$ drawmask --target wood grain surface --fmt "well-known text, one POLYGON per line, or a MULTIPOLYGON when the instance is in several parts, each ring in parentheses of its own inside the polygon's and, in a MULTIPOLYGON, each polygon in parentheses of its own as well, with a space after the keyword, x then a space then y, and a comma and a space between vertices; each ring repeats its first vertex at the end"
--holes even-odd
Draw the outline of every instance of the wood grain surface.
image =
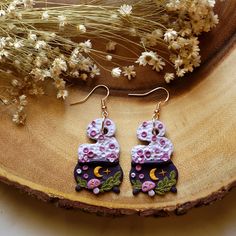
MULTIPOLYGON (((236 49, 232 46, 235 41, 235 15, 232 5, 236 5, 235 1, 228 1, 217 6, 218 12, 224 17, 219 26, 211 33, 202 39, 203 66, 196 71, 193 76, 176 82, 169 87, 171 94, 171 100, 162 110, 161 119, 167 126, 167 137, 173 142, 175 149, 172 159, 179 171, 179 180, 177 185, 178 193, 152 199, 145 195, 133 196, 128 177, 131 159, 130 154, 131 148, 140 143, 136 138, 136 128, 142 121, 150 119, 156 103, 157 96, 139 99, 127 97, 127 91, 134 90, 146 90, 163 84, 163 80, 155 74, 146 71, 134 81, 130 82, 112 79, 107 75, 86 86, 75 86, 70 89, 70 99, 65 103, 59 102, 52 96, 47 96, 38 100, 34 100, 28 111, 28 121, 26 126, 20 128, 11 123, 7 115, 1 114, 0 139, 0 177, 2 181, 20 188, 43 200, 56 202, 60 206, 71 208, 79 208, 87 211, 115 215, 129 214, 154 215, 182 214, 192 207, 204 205, 221 198, 236 184, 236 148, 235 144, 236 136, 236 72, 235 68, 236 54, 236 49), (68 104, 85 96, 90 87, 100 83, 104 83, 113 88, 108 104, 110 118, 116 122, 117 128, 116 137, 121 147, 121 153, 120 162, 125 174, 119 195, 112 193, 105 194, 98 197, 84 191, 79 193, 75 192, 75 183, 73 175, 73 170, 77 162, 77 151, 78 145, 89 141, 85 134, 86 127, 91 120, 100 116, 100 102, 103 92, 99 91, 90 98, 86 103, 72 107, 68 104)), ((54 93, 48 90, 48 94, 54 93)))

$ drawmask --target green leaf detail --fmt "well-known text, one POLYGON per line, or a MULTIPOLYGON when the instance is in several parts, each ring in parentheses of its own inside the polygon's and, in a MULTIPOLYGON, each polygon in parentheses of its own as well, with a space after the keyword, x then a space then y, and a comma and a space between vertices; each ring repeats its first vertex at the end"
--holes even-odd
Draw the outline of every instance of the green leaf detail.
POLYGON ((131 182, 133 186, 134 189, 138 189, 139 191, 142 187, 142 184, 140 180, 136 180, 135 182, 135 180, 131 180, 131 182))
POLYGON ((85 188, 87 187, 87 181, 79 177, 77 177, 77 183, 80 187, 85 188))
POLYGON ((115 173, 114 176, 109 177, 102 185, 100 189, 100 192, 108 191, 112 189, 115 186, 119 186, 121 182, 120 180, 121 176, 121 171, 119 171, 115 173))
POLYGON ((175 179, 176 177, 176 173, 173 169, 173 171, 171 171, 169 175, 170 179, 175 179))
POLYGON ((163 180, 159 181, 156 188, 155 189, 156 194, 163 195, 171 190, 171 189, 176 183, 177 182, 176 177, 176 173, 175 171, 171 171, 169 175, 169 179, 166 175, 163 180))
POLYGON ((119 171, 115 173, 114 177, 113 177, 113 182, 115 183, 115 185, 119 185, 120 184, 120 178, 121 178, 121 171, 119 171), (118 182, 119 182, 119 183, 118 182), (117 184, 116 184, 117 183, 117 184))

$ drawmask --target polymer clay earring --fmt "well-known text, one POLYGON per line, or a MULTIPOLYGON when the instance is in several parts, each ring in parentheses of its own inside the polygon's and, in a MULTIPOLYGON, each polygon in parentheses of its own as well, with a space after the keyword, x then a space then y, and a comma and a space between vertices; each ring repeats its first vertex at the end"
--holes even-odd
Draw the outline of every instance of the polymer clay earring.
POLYGON ((82 101, 77 102, 70 105, 74 105, 85 102, 90 96, 97 88, 102 87, 107 90, 107 95, 101 99, 101 103, 102 117, 94 120, 88 125, 87 130, 87 136, 96 142, 92 144, 81 144, 78 149, 78 162, 74 170, 74 176, 77 184, 75 190, 79 191, 83 189, 87 189, 95 194, 111 191, 117 193, 121 192, 119 188, 123 178, 123 172, 119 164, 119 158, 120 148, 118 143, 115 137, 114 137, 116 129, 115 123, 110 119, 108 117, 108 113, 106 103, 106 101, 109 95, 109 90, 107 86, 103 85, 97 85, 82 101))
POLYGON ((158 103, 152 117, 152 120, 148 121, 144 121, 137 129, 137 136, 140 141, 148 142, 148 145, 138 145, 133 148, 131 153, 132 159, 130 174, 130 179, 133 189, 134 196, 140 192, 147 193, 151 197, 158 195, 164 195, 168 192, 177 193, 176 185, 178 177, 178 173, 177 169, 171 160, 171 156, 173 151, 173 145, 171 141, 165 137, 165 127, 163 123, 159 120, 161 105, 164 105, 169 99, 169 91, 162 87, 158 87, 148 92, 143 94, 129 94, 129 96, 146 96, 158 90, 164 90, 167 95, 166 100, 158 102, 158 103))

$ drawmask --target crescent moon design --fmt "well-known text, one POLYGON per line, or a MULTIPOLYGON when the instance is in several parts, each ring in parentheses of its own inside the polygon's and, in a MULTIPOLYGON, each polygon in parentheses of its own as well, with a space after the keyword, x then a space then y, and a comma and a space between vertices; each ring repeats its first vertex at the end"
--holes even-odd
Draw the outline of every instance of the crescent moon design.
POLYGON ((152 180, 158 180, 158 176, 157 178, 155 174, 156 168, 154 168, 150 170, 149 175, 152 180))
POLYGON ((102 167, 100 166, 98 166, 94 168, 94 175, 99 178, 103 177, 104 176, 100 174, 99 171, 102 167))

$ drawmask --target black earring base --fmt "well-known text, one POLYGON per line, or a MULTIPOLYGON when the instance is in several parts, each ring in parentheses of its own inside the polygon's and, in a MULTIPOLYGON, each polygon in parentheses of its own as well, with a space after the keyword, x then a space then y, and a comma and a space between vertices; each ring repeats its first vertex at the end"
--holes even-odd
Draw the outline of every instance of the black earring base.
POLYGON ((104 162, 93 161, 95 162, 83 163, 78 163, 75 168, 74 172, 74 176, 77 183, 75 190, 78 192, 84 189, 85 189, 97 195, 98 194, 111 191, 115 193, 120 193, 120 188, 119 188, 123 178, 123 172, 118 162, 113 163, 107 162, 102 161, 104 162))
POLYGON ((137 164, 133 162, 130 173, 130 181, 132 185, 133 189, 133 195, 136 195, 141 192, 145 193, 152 197, 156 195, 164 195, 169 192, 175 193, 177 192, 176 185, 178 177, 178 171, 177 169, 171 160, 161 163, 149 163, 137 164))

